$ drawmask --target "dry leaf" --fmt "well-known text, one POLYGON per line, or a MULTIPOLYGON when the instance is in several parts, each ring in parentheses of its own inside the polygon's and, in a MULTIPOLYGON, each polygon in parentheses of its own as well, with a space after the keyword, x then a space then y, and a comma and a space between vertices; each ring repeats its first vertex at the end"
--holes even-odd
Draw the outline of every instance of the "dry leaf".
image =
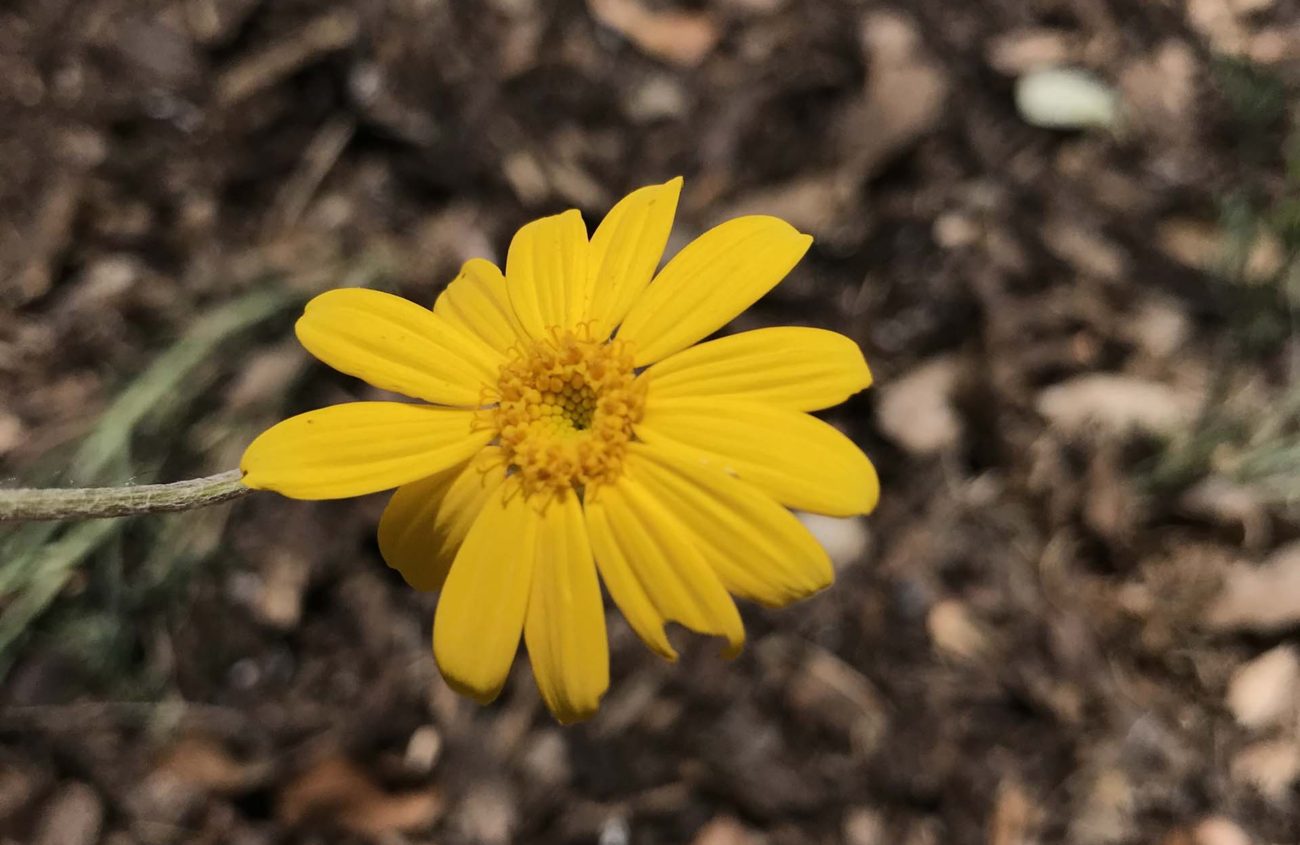
POLYGON ((166 779, 204 793, 233 794, 250 788, 264 778, 268 771, 266 764, 239 762, 223 746, 212 740, 199 737, 191 737, 182 740, 170 749, 151 775, 151 779, 166 779))
POLYGON ((643 51, 655 57, 679 66, 692 67, 699 65, 708 55, 721 36, 711 15, 703 12, 661 11, 649 9, 637 0, 588 0, 588 9, 601 23, 621 34, 643 51))
POLYGON ((333 756, 318 762, 282 789, 277 800, 277 816, 281 823, 290 826, 313 824, 337 828, 372 838, 398 832, 418 830, 428 827, 441 815, 443 804, 440 794, 431 788, 400 793, 389 793, 380 788, 367 774, 346 760, 333 756))

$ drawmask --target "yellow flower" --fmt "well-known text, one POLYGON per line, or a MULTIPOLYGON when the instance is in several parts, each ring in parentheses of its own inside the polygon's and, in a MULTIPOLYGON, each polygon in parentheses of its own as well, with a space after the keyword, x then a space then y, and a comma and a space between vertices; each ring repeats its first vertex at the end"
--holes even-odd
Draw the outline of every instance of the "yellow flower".
POLYGON ((279 423, 252 442, 241 461, 247 485, 306 500, 348 497, 396 488, 378 526, 381 554, 417 590, 441 590, 432 643, 439 667, 452 687, 485 703, 498 696, 523 636, 541 694, 554 715, 564 723, 592 715, 608 685, 608 649, 599 579, 647 646, 670 660, 677 656, 664 631, 667 621, 725 639, 734 654, 745 636, 732 594, 769 606, 783 606, 828 586, 834 577, 826 554, 788 508, 839 516, 867 513, 877 503, 878 483, 872 464, 847 437, 807 413, 837 404, 872 381, 861 352, 850 339, 826 330, 790 327, 757 329, 701 343, 776 285, 804 255, 812 239, 772 216, 748 216, 724 222, 685 247, 655 275, 674 217, 681 179, 637 190, 618 203, 590 237, 577 210, 533 221, 514 235, 503 272, 485 260, 470 260, 430 310, 388 293, 342 288, 315 297, 295 327, 299 340, 320 361, 374 385, 430 404, 361 401, 312 411, 279 423))

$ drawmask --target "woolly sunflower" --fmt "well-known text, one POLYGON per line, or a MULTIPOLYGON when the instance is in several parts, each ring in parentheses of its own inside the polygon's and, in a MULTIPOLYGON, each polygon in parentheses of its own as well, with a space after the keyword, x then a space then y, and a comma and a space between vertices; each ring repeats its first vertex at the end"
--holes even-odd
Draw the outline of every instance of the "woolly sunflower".
POLYGON ((700 343, 775 286, 803 256, 813 239, 772 216, 746 216, 724 222, 686 246, 657 273, 682 184, 678 179, 635 191, 616 204, 590 237, 578 210, 536 220, 520 229, 510 244, 504 274, 488 260, 470 260, 430 310, 400 297, 368 289, 336 289, 313 298, 295 328, 302 345, 322 362, 370 384, 429 404, 371 401, 342 404, 302 414, 275 425, 250 444, 241 461, 245 484, 305 500, 350 497, 396 488, 378 525, 381 554, 416 590, 440 590, 432 646, 442 674, 454 688, 484 703, 498 696, 523 636, 541 695, 555 716, 565 723, 592 715, 608 685, 608 648, 600 580, 637 634, 660 656, 677 658, 664 629, 668 621, 726 640, 731 654, 741 649, 745 631, 731 595, 778 607, 826 588, 834 578, 827 556, 788 508, 838 516, 867 513, 878 499, 878 481, 870 461, 846 436, 807 413, 834 405, 871 383, 860 349, 844 335, 812 328, 763 328, 700 343))

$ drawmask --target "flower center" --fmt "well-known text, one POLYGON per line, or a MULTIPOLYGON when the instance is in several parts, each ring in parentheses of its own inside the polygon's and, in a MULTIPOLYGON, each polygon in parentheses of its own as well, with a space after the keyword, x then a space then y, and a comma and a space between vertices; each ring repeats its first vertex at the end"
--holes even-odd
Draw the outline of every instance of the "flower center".
POLYGON ((644 414, 645 381, 635 376, 632 351, 626 341, 594 342, 572 331, 556 330, 549 339, 522 342, 502 367, 497 387, 497 406, 487 409, 511 473, 519 476, 525 494, 560 495, 569 489, 616 479, 634 426, 644 414))

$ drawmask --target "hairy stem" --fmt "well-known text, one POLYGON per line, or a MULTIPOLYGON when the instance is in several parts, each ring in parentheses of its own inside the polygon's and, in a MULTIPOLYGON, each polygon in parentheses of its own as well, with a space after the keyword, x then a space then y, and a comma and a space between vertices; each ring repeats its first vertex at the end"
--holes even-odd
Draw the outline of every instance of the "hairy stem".
POLYGON ((0 523, 38 521, 90 519, 127 516, 193 509, 232 500, 252 491, 242 483, 242 471, 232 470, 211 476, 166 484, 155 484, 126 487, 22 489, 0 489, 0 523))

